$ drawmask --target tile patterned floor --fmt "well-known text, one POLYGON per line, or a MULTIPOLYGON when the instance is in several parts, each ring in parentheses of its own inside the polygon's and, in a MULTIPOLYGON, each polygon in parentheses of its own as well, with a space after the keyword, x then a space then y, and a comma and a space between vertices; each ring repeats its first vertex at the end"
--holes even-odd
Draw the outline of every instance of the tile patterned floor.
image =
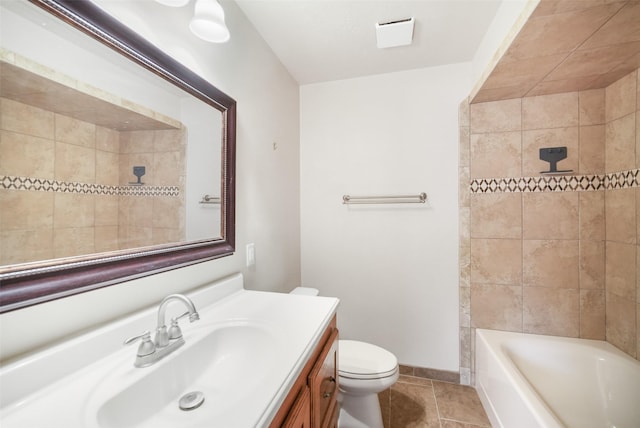
POLYGON ((401 375, 397 383, 391 388, 379 394, 385 428, 470 428, 491 427, 490 423, 474 388, 467 386, 405 375, 401 375))

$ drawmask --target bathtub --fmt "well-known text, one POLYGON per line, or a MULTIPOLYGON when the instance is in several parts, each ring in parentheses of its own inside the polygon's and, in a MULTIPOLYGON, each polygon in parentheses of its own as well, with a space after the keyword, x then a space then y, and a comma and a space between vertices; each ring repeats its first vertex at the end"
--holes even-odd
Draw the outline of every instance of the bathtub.
POLYGON ((477 329, 476 334, 476 389, 494 428, 554 428, 558 427, 579 428, 640 428, 640 363, 607 342, 599 341, 477 329))

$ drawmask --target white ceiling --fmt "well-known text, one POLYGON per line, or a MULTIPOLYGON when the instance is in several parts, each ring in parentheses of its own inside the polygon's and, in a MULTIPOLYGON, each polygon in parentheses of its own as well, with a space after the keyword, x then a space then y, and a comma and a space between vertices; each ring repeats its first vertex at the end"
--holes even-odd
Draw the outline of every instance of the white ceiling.
POLYGON ((502 0, 249 0, 235 0, 238 5, 299 84, 305 84, 471 61, 502 0), (376 48, 376 37, 375 24, 393 21, 412 17, 416 19, 413 44, 409 46, 381 49, 376 48))

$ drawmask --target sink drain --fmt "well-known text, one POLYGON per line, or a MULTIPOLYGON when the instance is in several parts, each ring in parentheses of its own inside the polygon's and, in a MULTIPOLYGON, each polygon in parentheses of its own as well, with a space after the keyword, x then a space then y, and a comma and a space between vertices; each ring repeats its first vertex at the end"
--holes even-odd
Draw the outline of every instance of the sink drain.
POLYGON ((199 391, 194 391, 188 393, 181 397, 179 401, 179 405, 180 409, 186 411, 195 409, 199 407, 203 404, 205 398, 203 393, 199 391))

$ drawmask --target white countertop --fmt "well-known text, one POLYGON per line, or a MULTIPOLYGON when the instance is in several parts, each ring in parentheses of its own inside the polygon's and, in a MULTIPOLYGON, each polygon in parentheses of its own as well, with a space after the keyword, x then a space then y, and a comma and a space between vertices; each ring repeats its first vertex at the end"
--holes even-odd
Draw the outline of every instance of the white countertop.
MULTIPOLYGON (((175 366, 189 360, 190 347, 202 340, 211 331, 222 325, 264 331, 268 346, 251 343, 251 336, 247 336, 246 351, 238 354, 247 370, 236 379, 221 379, 214 389, 211 381, 198 385, 208 396, 201 408, 187 412, 179 410, 172 402, 158 410, 141 399, 140 414, 133 426, 146 427, 179 427, 218 426, 228 428, 264 427, 270 423, 337 310, 338 300, 333 298, 250 291, 242 289, 242 276, 238 274, 187 295, 191 298, 200 314, 200 321, 190 324, 186 322, 181 323, 186 345, 152 366, 145 368, 133 368, 137 346, 124 347, 122 343, 126 338, 155 328, 158 308, 151 308, 0 368, 0 419, 4 428, 21 427, 114 427, 114 421, 99 415, 105 404, 124 391, 138 388, 146 399, 143 380, 155 373, 157 378, 171 382, 175 366)), ((184 307, 170 305, 166 319, 184 311, 184 307)), ((245 345, 236 342, 236 349, 245 345)))

